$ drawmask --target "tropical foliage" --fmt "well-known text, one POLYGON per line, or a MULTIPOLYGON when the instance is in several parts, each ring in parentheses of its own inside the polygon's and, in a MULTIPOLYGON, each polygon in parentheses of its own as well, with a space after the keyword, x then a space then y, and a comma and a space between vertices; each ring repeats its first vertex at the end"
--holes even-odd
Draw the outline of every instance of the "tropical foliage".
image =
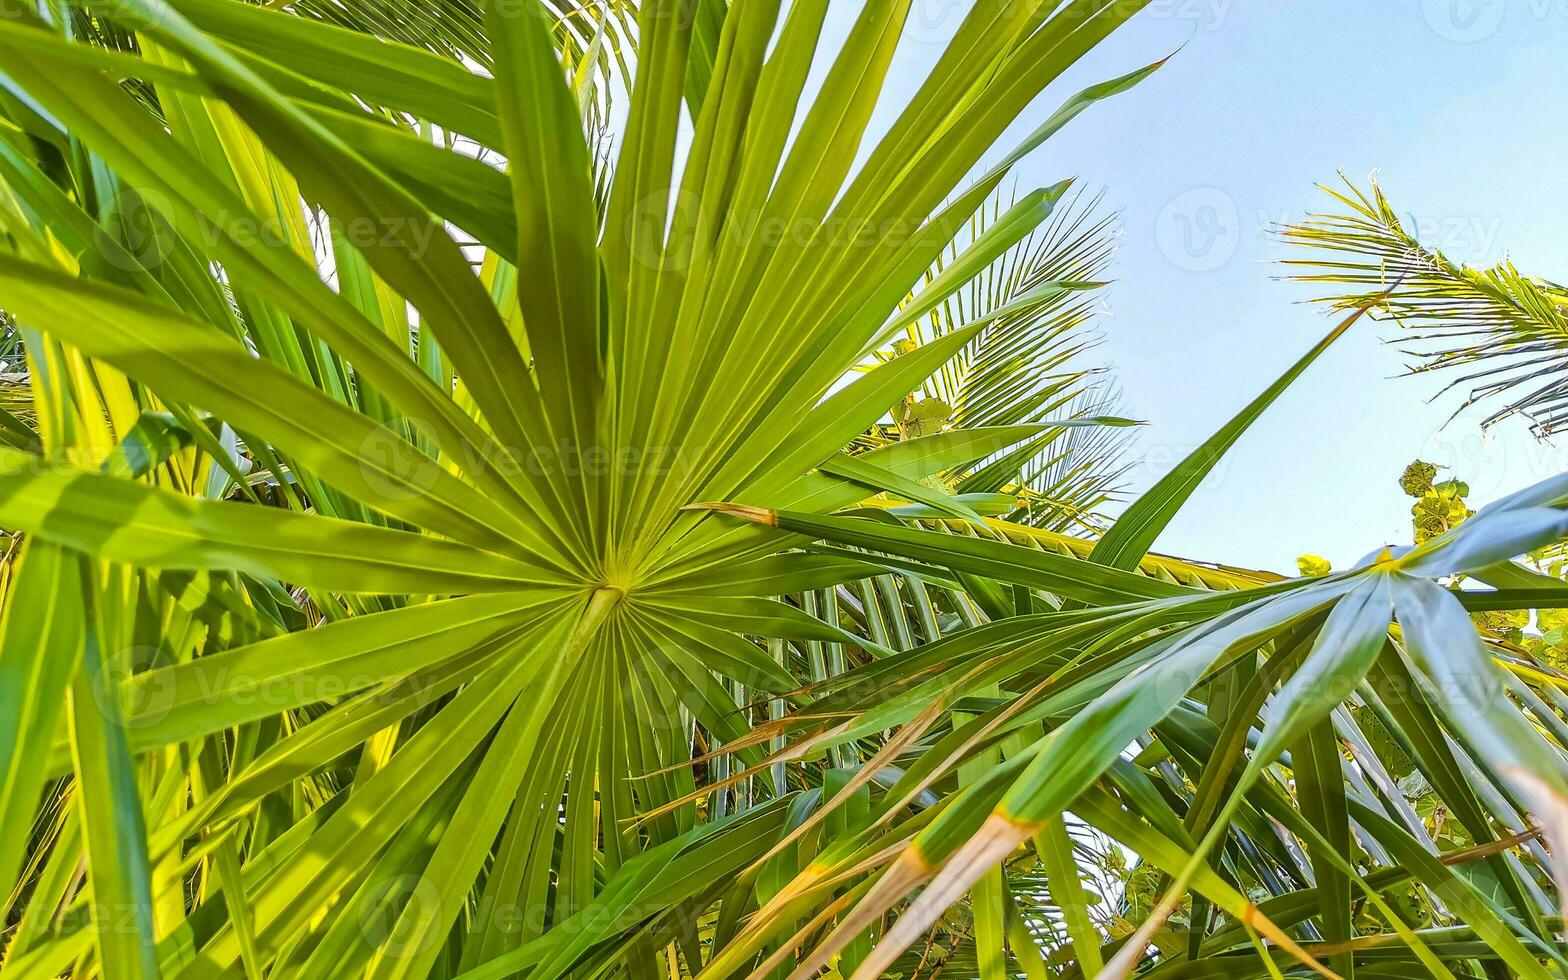
POLYGON ((1286 265, 1307 270, 1293 276, 1300 281, 1346 287, 1351 291, 1323 297, 1323 301, 1342 309, 1358 307, 1372 294, 1389 291, 1374 315, 1391 317, 1407 330, 1414 372, 1447 369, 1465 372, 1450 380, 1444 391, 1457 389, 1466 396, 1459 409, 1476 402, 1508 399, 1483 423, 1489 426, 1510 416, 1524 415, 1537 435, 1550 436, 1568 422, 1568 292, 1555 283, 1521 274, 1508 259, 1482 270, 1455 261, 1421 240, 1406 226, 1375 181, 1366 193, 1347 182, 1346 191, 1324 188, 1342 208, 1281 229, 1284 241, 1312 249, 1310 256, 1286 261, 1286 265))
POLYGON ((252 5, 235 0, 118 0, 89 6, 0 0, 0 306, 21 372, 0 426, 0 526, 9 531, 0 632, 0 977, 463 977, 1116 976, 1557 976, 1565 967, 1552 845, 1568 836, 1568 681, 1541 648, 1568 591, 1547 565, 1513 561, 1568 537, 1568 477, 1551 479, 1348 570, 1295 578, 1149 554, 1161 530, 1251 423, 1386 291, 1364 301, 1202 447, 1111 521, 1126 425, 1085 347, 1110 240, 1091 203, 1066 204, 1067 186, 1005 191, 1012 167, 1080 114, 1148 78, 1156 64, 1095 85, 1035 119, 1035 98, 1144 5, 1124 0, 975 3, 892 126, 869 135, 911 0, 869 0, 839 48, 823 44, 827 0, 650 0, 631 6, 518 2, 252 5), (1035 128, 990 165, 995 143, 1024 116, 1035 128), (1471 616, 1509 613, 1512 634, 1471 616))

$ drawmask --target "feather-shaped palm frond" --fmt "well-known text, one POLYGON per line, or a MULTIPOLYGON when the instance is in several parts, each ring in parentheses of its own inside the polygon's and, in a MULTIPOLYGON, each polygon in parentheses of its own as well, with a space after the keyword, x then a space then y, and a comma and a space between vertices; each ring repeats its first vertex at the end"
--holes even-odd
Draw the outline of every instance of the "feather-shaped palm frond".
POLYGON ((1011 495, 1018 503, 1013 519, 1056 529, 1094 528, 1093 510, 1115 497, 1123 473, 1127 428, 1115 414, 1121 397, 1089 355, 1101 340, 1092 323, 1116 242, 1116 217, 1099 211, 1100 197, 1077 194, 1062 201, 1065 185, 1026 194, 996 194, 925 277, 928 286, 956 273, 968 274, 978 261, 988 262, 965 286, 923 313, 919 292, 907 303, 893 351, 903 353, 933 342, 968 324, 986 324, 965 347, 893 414, 893 425, 880 427, 873 439, 913 438, 939 430, 1021 425, 1048 425, 1039 435, 977 464, 942 475, 954 493, 1011 495))
POLYGON ((1568 426, 1568 290, 1552 282, 1521 274, 1509 260, 1485 270, 1454 262, 1437 249, 1425 246, 1398 216, 1375 181, 1366 194, 1348 182, 1346 193, 1324 187, 1345 210, 1313 215, 1280 231, 1285 241, 1330 253, 1284 263, 1304 271, 1291 276, 1297 281, 1348 286, 1350 290, 1321 298, 1337 309, 1355 308, 1372 295, 1393 288, 1374 312, 1393 319, 1406 329, 1413 373, 1444 369, 1462 371, 1444 389, 1466 393, 1461 409, 1482 400, 1506 400, 1483 424, 1490 425, 1517 413, 1529 417, 1535 434, 1546 436, 1568 426))
MULTIPOLYGON (((480 4, 474 0, 293 0, 266 4, 301 16, 442 54, 489 69, 493 66, 491 48, 480 4)), ((554 17, 557 40, 572 63, 602 44, 603 54, 614 62, 622 77, 629 77, 627 66, 635 42, 636 0, 538 0, 554 17)))
POLYGON ((491 63, 489 42, 484 29, 482 12, 475 0, 293 0, 293 2, 269 4, 300 16, 437 52, 459 60, 467 59, 489 68, 491 63))
MULTIPOLYGON (((1023 465, 1016 482, 1024 490, 1019 495, 1021 511, 1013 517, 1022 523, 1059 530, 1086 529, 1103 530, 1099 508, 1119 498, 1124 490, 1124 479, 1131 465, 1126 458, 1129 430, 1116 423, 1100 425, 1064 427, 1046 447, 1023 465)), ((1115 419, 1122 402, 1121 390, 1113 384, 1103 382, 1084 388, 1060 413, 1068 419, 1115 419)), ((972 485, 966 477, 966 491, 972 485)))
MULTIPOLYGON (((259 5, 311 21, 437 54, 488 75, 494 71, 492 46, 479 0, 266 0, 259 5)), ((550 20, 559 55, 592 128, 607 128, 613 101, 628 97, 636 49, 637 0, 526 0, 540 5, 550 20)), ((140 52, 135 33, 84 8, 70 13, 70 35, 81 41, 128 54, 140 52)), ((693 24, 700 51, 716 47, 718 25, 727 0, 700 0, 694 5, 693 24)), ((152 102, 152 88, 139 79, 124 80, 133 92, 152 102)), ((693 71, 693 84, 705 86, 705 72, 693 71)), ((286 67, 286 48, 273 52, 286 67)), ((703 64, 711 71, 713 54, 709 52, 703 64)))

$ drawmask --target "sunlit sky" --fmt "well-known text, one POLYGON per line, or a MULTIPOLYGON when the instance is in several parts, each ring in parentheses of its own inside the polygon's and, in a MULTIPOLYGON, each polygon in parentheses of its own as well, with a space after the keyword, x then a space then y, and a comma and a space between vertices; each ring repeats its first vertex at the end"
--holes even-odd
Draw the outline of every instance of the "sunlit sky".
MULTIPOLYGON (((1331 203, 1315 184, 1336 182, 1339 170, 1361 184, 1374 169, 1397 210, 1452 258, 1481 264, 1510 256, 1526 273, 1568 279, 1568 131, 1561 114, 1568 85, 1568 0, 1155 0, 1142 13, 1049 89, 992 156, 1000 155, 1072 92, 1182 49, 1167 66, 1136 89, 1090 110, 1017 169, 1021 189, 1076 176, 1121 215, 1123 233, 1099 349, 1126 392, 1125 414, 1148 420, 1135 442, 1132 487, 1140 491, 1244 406, 1333 325, 1324 310, 1304 304, 1310 288, 1277 280, 1276 260, 1289 253, 1265 229, 1331 203)), ((1373 548, 1409 539, 1409 503, 1395 482, 1406 463, 1419 456, 1443 465, 1471 486, 1477 504, 1568 468, 1568 441, 1543 446, 1515 419, 1480 437, 1477 409, 1449 422, 1456 396, 1432 402, 1440 377, 1400 378, 1404 359, 1386 341, 1396 328, 1364 322, 1327 354, 1250 430, 1156 545, 1164 553, 1292 572, 1299 553, 1318 552, 1342 568, 1373 548)), ((917 0, 879 119, 884 128, 915 89, 972 0, 917 0)), ((846 30, 860 4, 847 0, 834 8, 835 42, 846 30)))

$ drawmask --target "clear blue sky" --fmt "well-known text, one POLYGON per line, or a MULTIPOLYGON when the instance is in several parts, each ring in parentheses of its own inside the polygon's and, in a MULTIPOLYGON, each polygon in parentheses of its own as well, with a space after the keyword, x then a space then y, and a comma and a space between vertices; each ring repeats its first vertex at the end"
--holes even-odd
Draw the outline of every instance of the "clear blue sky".
MULTIPOLYGON (((1314 183, 1335 183, 1339 169, 1361 183, 1374 168, 1399 212, 1417 221, 1451 257, 1480 264, 1510 255, 1524 271, 1568 280, 1568 131, 1561 112, 1568 81, 1568 3, 1563 0, 1156 0, 1051 89, 1016 129, 1019 137, 1072 92, 1185 47, 1165 68, 1136 89, 1090 111, 1018 168, 1023 188, 1076 175, 1122 215, 1124 231, 1100 354, 1114 366, 1127 396, 1127 414, 1149 420, 1135 447, 1134 487, 1141 490, 1251 399, 1332 326, 1322 310, 1302 304, 1309 290, 1274 279, 1283 249, 1264 227, 1329 203, 1314 183)), ((1568 468, 1568 445, 1540 445, 1517 419, 1480 438, 1475 410, 1444 426, 1458 401, 1427 402, 1441 384, 1434 375, 1402 379, 1399 352, 1383 343, 1395 328, 1366 322, 1326 355, 1254 426, 1157 544, 1167 553, 1293 572, 1298 553, 1319 552, 1341 568, 1373 548, 1409 539, 1409 503, 1395 484, 1404 464, 1419 456, 1453 468, 1479 503, 1568 468)), ((915 87, 972 0, 915 0, 910 29, 890 83, 886 120, 915 87)), ((859 4, 842 2, 834 15, 840 37, 859 4)))

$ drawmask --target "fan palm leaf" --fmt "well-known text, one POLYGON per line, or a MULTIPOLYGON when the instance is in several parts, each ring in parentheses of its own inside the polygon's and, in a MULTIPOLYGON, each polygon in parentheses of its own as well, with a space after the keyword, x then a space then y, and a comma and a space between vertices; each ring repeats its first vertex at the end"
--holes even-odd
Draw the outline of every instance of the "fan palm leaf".
POLYGON ((6 896, 5 972, 26 976, 797 976, 965 969, 980 977, 1108 974, 1549 976, 1568 967, 1558 943, 1568 678, 1525 647, 1479 633, 1469 614, 1568 607, 1562 582, 1512 560, 1568 537, 1568 484, 1551 478, 1408 550, 1377 549, 1352 570, 1302 580, 1151 554, 1161 531, 1256 418, 1368 309, 1386 309, 1399 287, 1374 295, 1181 465, 1092 538, 998 518, 998 489, 1085 499, 1070 436, 1107 430, 1070 361, 1103 240, 1049 189, 990 205, 1015 163, 1087 108, 1138 83, 1154 65, 1073 96, 996 166, 970 173, 1037 95, 1141 6, 1100 0, 974 5, 911 102, 873 145, 867 134, 911 4, 865 3, 842 49, 822 50, 826 2, 642 3, 634 28, 592 27, 535 4, 481 3, 478 37, 408 34, 440 8, 317 7, 303 16, 226 0, 118 0, 75 19, 1 0, 0 304, 17 327, 33 398, 0 448, 0 525, 12 532, 0 639, 0 895, 6 896), (636 42, 624 125, 606 152, 581 93, 613 30, 636 42), (887 421, 915 390, 963 410, 961 424, 889 438, 887 421), (1129 856, 1136 874, 1087 881, 1090 863, 1129 856), (914 324, 916 343, 876 356, 914 324))
MULTIPOLYGON (((537 975, 678 954, 696 972, 726 921, 691 929, 683 908, 709 908, 776 841, 793 804, 766 780, 739 813, 696 803, 692 752, 723 743, 737 766, 758 767, 765 753, 745 746, 751 692, 787 696, 797 679, 747 636, 799 641, 831 663, 888 649, 770 596, 865 579, 866 562, 777 552, 773 536, 683 508, 702 499, 758 499, 829 512, 869 496, 828 462, 973 339, 976 324, 842 382, 921 276, 1022 157, 1085 108, 1140 81, 1152 66, 1081 94, 963 193, 954 190, 1038 93, 1136 11, 1136 3, 1032 3, 977 6, 911 104, 854 171, 909 2, 867 3, 820 89, 806 89, 827 5, 746 2, 725 13, 709 70, 685 3, 643 3, 628 117, 606 195, 597 197, 582 117, 551 17, 532 4, 482 6, 491 71, 402 42, 402 22, 341 25, 226 0, 125 0, 93 9, 136 43, 113 50, 76 40, 56 20, 9 2, 0 47, 5 76, 3 305, 25 328, 42 451, 2 450, 0 524, 27 535, 3 626, 8 698, 0 892, 25 896, 26 924, 7 948, 7 969, 134 975, 483 975, 526 962, 537 975), (78 806, 24 878, 25 835, 45 782, 65 777, 78 806), (628 909, 635 937, 567 924, 606 907, 628 909), (159 412, 173 419, 157 442, 133 432, 159 412), (678 131, 688 111, 696 132, 677 162, 678 131)), ((1041 424, 945 432, 867 453, 862 462, 905 481, 966 464, 1041 434, 1041 424)))

